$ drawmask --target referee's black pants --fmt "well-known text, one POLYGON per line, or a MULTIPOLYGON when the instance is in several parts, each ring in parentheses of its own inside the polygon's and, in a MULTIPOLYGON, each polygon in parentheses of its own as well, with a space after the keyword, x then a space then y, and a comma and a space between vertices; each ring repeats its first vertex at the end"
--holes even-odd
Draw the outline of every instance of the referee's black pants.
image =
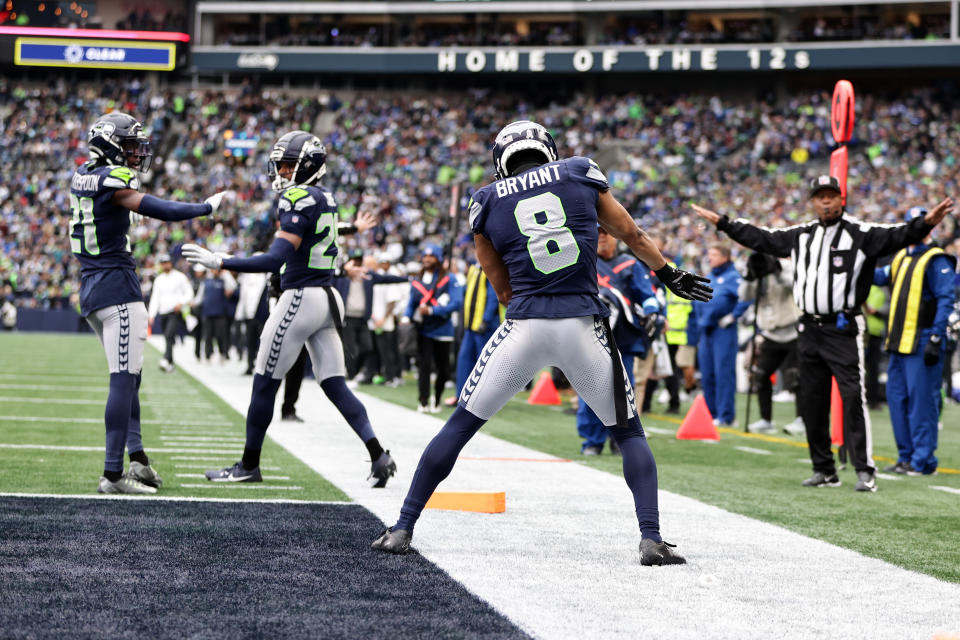
POLYGON ((836 471, 831 445, 830 426, 831 376, 836 377, 843 404, 843 435, 851 463, 857 471, 875 472, 872 454, 872 439, 866 404, 864 384, 863 351, 864 320, 861 315, 849 318, 849 324, 843 331, 832 325, 819 325, 804 318, 799 323, 798 352, 800 411, 804 420, 813 469, 829 475, 836 471))

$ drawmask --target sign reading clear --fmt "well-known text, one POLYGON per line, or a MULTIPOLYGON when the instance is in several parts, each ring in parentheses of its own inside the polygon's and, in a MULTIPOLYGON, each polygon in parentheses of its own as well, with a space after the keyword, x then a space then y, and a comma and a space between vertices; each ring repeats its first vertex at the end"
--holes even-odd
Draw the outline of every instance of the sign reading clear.
POLYGON ((22 66, 38 66, 170 71, 175 68, 176 48, 174 43, 138 42, 134 44, 129 41, 47 38, 39 37, 35 38, 23 37, 15 40, 15 64, 22 66))

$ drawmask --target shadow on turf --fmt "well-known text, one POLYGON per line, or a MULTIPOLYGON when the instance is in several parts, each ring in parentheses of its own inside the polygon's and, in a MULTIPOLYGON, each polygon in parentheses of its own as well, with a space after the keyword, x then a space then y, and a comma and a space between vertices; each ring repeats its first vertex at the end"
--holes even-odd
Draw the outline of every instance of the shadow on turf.
POLYGON ((5 638, 66 636, 72 638, 88 637, 259 638, 477 638, 528 638, 526 634, 419 554, 400 557, 376 553, 368 545, 384 525, 360 505, 163 502, 124 500, 0 498, 0 565, 4 587, 0 592, 0 634, 5 638))

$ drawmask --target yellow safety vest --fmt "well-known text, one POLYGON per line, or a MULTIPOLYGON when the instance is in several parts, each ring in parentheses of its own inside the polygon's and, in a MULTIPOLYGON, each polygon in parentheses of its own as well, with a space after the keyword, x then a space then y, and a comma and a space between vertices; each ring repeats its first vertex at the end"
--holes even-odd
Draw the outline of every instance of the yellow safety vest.
POLYGON ((483 316, 487 298, 487 279, 480 266, 472 264, 468 269, 466 280, 466 287, 463 308, 463 325, 465 329, 478 332, 483 324, 483 316))
MULTIPOLYGON (((687 329, 689 316, 692 311, 692 301, 679 297, 667 288, 666 295, 666 324, 667 328, 664 334, 667 343, 673 345, 687 345, 687 329)), ((670 265, 676 267, 671 261, 670 265)))
POLYGON ((932 247, 918 256, 907 255, 907 249, 902 249, 896 254, 891 264, 890 281, 892 285, 891 306, 888 322, 885 349, 891 353, 909 354, 915 351, 919 333, 918 320, 925 269, 929 261, 935 256, 944 253, 941 248, 932 247))

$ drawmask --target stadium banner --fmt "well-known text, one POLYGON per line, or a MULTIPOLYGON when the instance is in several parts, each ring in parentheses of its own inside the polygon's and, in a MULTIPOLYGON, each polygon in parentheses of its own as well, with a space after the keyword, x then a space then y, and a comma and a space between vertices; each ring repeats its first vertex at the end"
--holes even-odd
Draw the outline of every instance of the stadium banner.
POLYGON ((291 48, 261 47, 236 50, 219 47, 194 47, 192 54, 192 67, 195 72, 232 72, 393 73, 573 73, 774 71, 891 68, 960 67, 960 45, 949 41, 875 43, 815 43, 757 46, 722 45, 714 46, 642 46, 567 48, 347 48, 291 48))
POLYGON ((75 38, 20 37, 16 39, 14 46, 14 63, 19 66, 43 66, 48 67, 170 71, 174 69, 176 61, 176 44, 156 42, 132 42, 128 40, 98 40, 75 38))

